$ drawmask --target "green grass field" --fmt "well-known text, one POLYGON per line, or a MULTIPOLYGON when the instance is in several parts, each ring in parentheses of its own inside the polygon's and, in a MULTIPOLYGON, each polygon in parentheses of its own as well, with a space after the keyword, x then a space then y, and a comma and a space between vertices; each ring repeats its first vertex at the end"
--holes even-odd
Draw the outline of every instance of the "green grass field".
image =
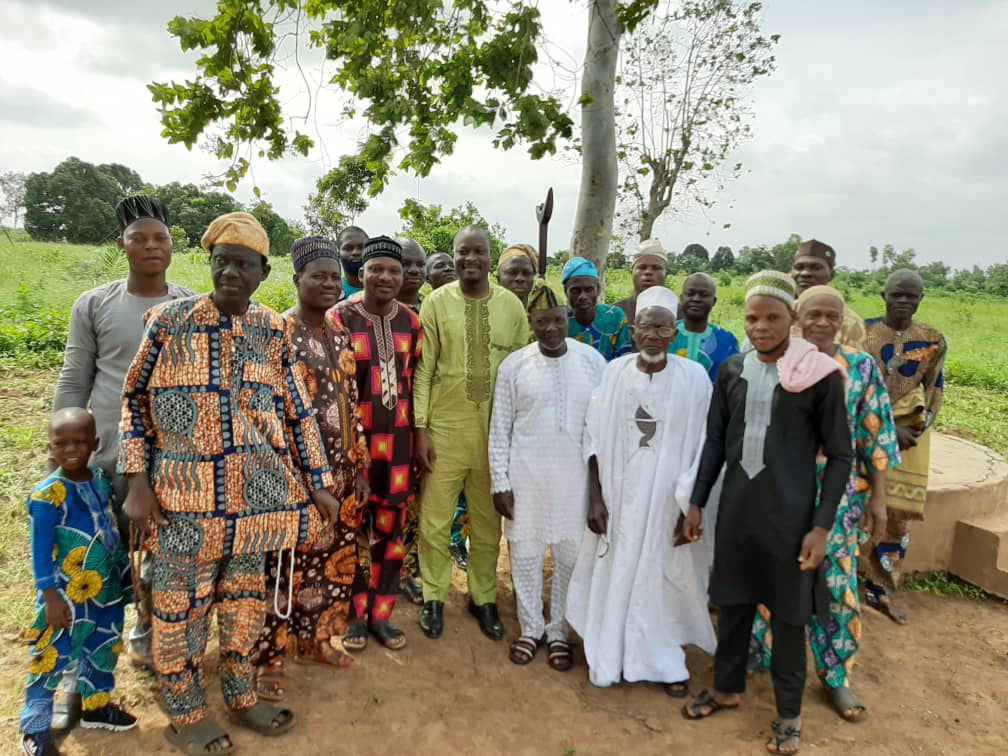
MULTIPOLYGON (((18 237, 11 239, 0 236, 0 360, 12 367, 56 368, 60 363, 70 308, 80 292, 125 275, 123 255, 98 247, 31 242, 18 237)), ((1008 454, 1008 300, 982 296, 926 296, 919 317, 943 330, 949 343, 947 403, 939 424, 945 430, 964 435, 1008 454)), ((287 258, 274 258, 272 274, 256 295, 259 300, 281 311, 293 304, 292 268, 287 258)), ((176 254, 170 273, 171 280, 197 291, 207 291, 211 286, 205 253, 176 254)), ((743 320, 742 280, 721 287, 714 320, 741 336, 743 320)), ((865 318, 882 314, 882 298, 856 291, 848 293, 851 306, 865 318)), ((617 270, 608 272, 607 299, 611 302, 626 296, 631 288, 629 271, 617 270)), ((559 289, 558 271, 551 271, 550 277, 559 289)), ((678 288, 681 278, 672 277, 670 286, 678 288)))

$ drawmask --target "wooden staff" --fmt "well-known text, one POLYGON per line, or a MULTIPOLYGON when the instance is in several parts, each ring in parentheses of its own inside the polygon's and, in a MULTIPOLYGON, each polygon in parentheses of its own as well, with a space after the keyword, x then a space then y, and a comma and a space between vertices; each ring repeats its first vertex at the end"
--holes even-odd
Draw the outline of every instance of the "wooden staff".
POLYGON ((548 225, 552 215, 553 207, 553 190, 551 186, 548 190, 544 203, 540 204, 536 207, 536 216, 539 223, 539 246, 538 271, 540 278, 545 279, 547 268, 547 251, 548 225))

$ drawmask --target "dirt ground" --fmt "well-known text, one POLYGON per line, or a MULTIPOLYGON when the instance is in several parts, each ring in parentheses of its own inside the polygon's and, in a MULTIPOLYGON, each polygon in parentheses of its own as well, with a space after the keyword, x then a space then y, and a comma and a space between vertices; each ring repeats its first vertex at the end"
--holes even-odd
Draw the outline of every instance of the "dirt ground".
MULTIPOLYGON (((509 663, 506 643, 487 640, 465 610, 464 579, 456 572, 456 587, 446 608, 446 634, 438 641, 426 640, 417 625, 420 610, 403 602, 396 609, 397 622, 408 632, 409 646, 396 654, 372 644, 346 671, 296 665, 289 666, 289 702, 300 722, 296 730, 274 742, 234 729, 233 736, 240 752, 279 747, 292 754, 383 754, 402 752, 421 754, 659 754, 681 749, 698 754, 762 754, 773 712, 769 676, 754 677, 742 708, 699 723, 685 722, 680 714, 680 702, 669 699, 658 685, 639 683, 600 689, 590 685, 580 648, 577 667, 566 674, 550 670, 543 652, 526 668, 509 663)), ((836 718, 813 680, 805 695, 803 752, 826 754, 998 754, 1008 753, 1008 604, 992 601, 969 601, 904 592, 901 603, 913 621, 902 628, 868 609, 865 613, 865 642, 856 674, 856 688, 871 711, 866 722, 851 725, 836 718)), ((128 667, 124 661, 119 668, 141 726, 127 734, 112 734, 76 729, 60 745, 65 754, 172 754, 162 734, 168 721, 155 702, 151 678, 128 667)), ((711 683, 712 661, 705 654, 693 648, 688 655, 695 694, 711 683)), ((501 583, 500 607, 510 640, 518 633, 511 588, 501 583)), ((216 650, 208 652, 211 706, 221 722, 225 718, 216 676, 216 650)), ((20 686, 23 672, 8 652, 0 674, 1 686, 20 686)), ((17 722, 6 721, 2 730, 13 736, 17 722)))

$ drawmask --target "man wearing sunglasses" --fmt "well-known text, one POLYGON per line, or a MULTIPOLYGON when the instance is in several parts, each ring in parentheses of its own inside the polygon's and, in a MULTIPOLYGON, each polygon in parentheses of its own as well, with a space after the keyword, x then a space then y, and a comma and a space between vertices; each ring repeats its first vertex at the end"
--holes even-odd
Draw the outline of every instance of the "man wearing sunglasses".
POLYGON ((682 646, 691 643, 712 653, 716 643, 705 598, 710 553, 702 543, 686 541, 681 531, 698 465, 712 387, 706 372, 700 365, 668 352, 676 336, 677 295, 660 285, 639 293, 632 336, 639 352, 617 358, 607 366, 588 412, 582 450, 589 463, 589 496, 588 525, 568 591, 567 621, 582 636, 592 684, 604 687, 623 680, 661 682, 667 694, 678 698, 688 695, 689 674, 682 646))

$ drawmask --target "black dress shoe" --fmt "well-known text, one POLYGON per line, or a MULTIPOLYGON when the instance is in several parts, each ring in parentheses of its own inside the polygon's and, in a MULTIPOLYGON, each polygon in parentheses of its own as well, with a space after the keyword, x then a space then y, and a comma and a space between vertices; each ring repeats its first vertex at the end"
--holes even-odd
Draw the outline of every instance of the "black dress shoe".
POLYGON ((440 638, 443 632, 444 626, 444 602, 440 601, 429 601, 424 603, 420 621, 420 626, 425 635, 429 638, 434 639, 440 638))
POLYGON ((478 620, 482 633, 493 640, 502 640, 504 637, 504 627, 500 620, 496 604, 494 603, 489 603, 482 605, 477 605, 470 597, 468 607, 469 612, 478 620))

